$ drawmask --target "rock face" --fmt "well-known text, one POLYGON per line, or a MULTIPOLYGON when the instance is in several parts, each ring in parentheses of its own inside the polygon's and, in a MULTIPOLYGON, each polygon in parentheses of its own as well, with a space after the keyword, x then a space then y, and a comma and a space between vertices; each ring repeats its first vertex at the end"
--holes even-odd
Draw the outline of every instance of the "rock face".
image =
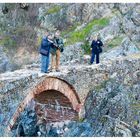
POLYGON ((37 130, 37 126, 36 125, 37 121, 37 117, 34 111, 26 111, 24 115, 23 114, 21 122, 19 122, 17 130, 17 135, 18 137, 25 136, 27 137, 32 136, 36 136, 37 130))
POLYGON ((136 136, 138 131, 140 131, 138 127, 140 121, 139 112, 140 114, 140 109, 138 108, 139 104, 139 92, 140 88, 139 75, 139 70, 131 73, 128 69, 128 71, 125 77, 123 77, 124 72, 121 73, 123 74, 119 77, 117 73, 113 73, 111 79, 104 82, 99 86, 95 87, 95 90, 90 92, 85 104, 86 108, 86 118, 91 122, 94 129, 97 130, 94 134, 94 136, 133 136, 131 135, 136 136), (111 124, 110 126, 111 119, 114 120, 116 119, 116 124, 111 124), (121 121, 125 122, 123 126, 118 126, 120 122, 121 121), (104 117, 106 116, 110 117, 106 120, 104 117), (132 77, 129 75, 133 75, 133 78, 129 78, 132 77), (109 118, 109 122, 107 121, 109 118), (100 131, 100 133, 97 132, 100 131), (126 122, 126 127, 125 125, 126 122), (123 128, 120 127, 125 127, 123 128), (121 131, 122 128, 122 133, 121 131))
POLYGON ((127 56, 131 54, 135 54, 139 53, 139 50, 136 46, 131 40, 130 42, 130 38, 126 37, 127 38, 124 38, 120 46, 106 52, 101 55, 101 58, 104 60, 109 60, 118 58, 122 56, 127 56))
POLYGON ((9 60, 2 48, 1 46, 0 48, 0 53, 1 51, 0 56, 0 73, 4 72, 11 69, 10 68, 9 60))
POLYGON ((136 8, 133 12, 131 16, 131 18, 135 25, 136 24, 138 27, 140 23, 140 19, 138 18, 140 15, 139 11, 138 13, 139 10, 138 10, 140 7, 139 5, 137 8, 136 6, 136 8))
MULTIPOLYGON (((97 35, 99 33, 104 43, 108 41, 109 40, 111 40, 117 36, 121 34, 121 17, 117 16, 114 16, 114 17, 110 19, 110 21, 109 25, 104 28, 98 32, 97 31, 97 35)), ((93 32, 93 36, 95 33, 96 32, 93 32)))
POLYGON ((83 63, 79 60, 83 60, 82 59, 84 52, 84 51, 81 46, 83 45, 83 43, 79 43, 81 42, 77 43, 73 45, 68 46, 64 48, 64 51, 61 55, 61 60, 60 60, 62 65, 70 65, 76 63, 74 64, 79 63, 83 63))
MULTIPOLYGON (((0 35, 0 39, 5 49, 4 50, 8 55, 9 60, 9 64, 7 64, 7 61, 1 63, 3 69, 1 72, 8 70, 19 69, 22 65, 35 63, 39 61, 37 50, 40 44, 40 41, 45 32, 47 27, 53 33, 56 29, 60 29, 64 34, 63 38, 69 38, 71 34, 77 31, 81 31, 84 29, 83 35, 87 34, 84 39, 80 39, 81 42, 85 42, 86 38, 92 38, 93 35, 99 33, 103 42, 108 49, 121 46, 122 42, 124 38, 129 38, 132 43, 139 49, 140 43, 140 37, 139 10, 140 4, 107 4, 105 3, 101 4, 97 3, 73 4, 59 4, 61 3, 53 4, 29 4, 28 10, 22 9, 19 4, 5 4, 8 8, 8 13, 4 14, 0 13, 1 27, 0 31, 3 33, 0 35), (108 20, 110 24, 105 24, 104 20, 100 22, 99 20, 103 18, 108 20), (12 60, 12 69, 10 66, 10 69, 4 68, 6 64, 7 65, 11 64, 12 60), (92 26, 92 21, 98 21, 94 23, 92 26), (88 23, 91 27, 87 28, 88 23), (97 25, 101 23, 101 26, 97 25)), ((76 45, 80 40, 75 41, 71 43, 74 44, 69 46, 65 49, 67 54, 62 58, 62 62, 65 64, 69 63, 72 58, 75 58, 75 54, 72 55, 71 52, 75 51, 70 51, 70 54, 66 51, 73 50, 76 46, 76 50, 80 49, 80 45, 76 45), (73 49, 68 49, 71 47, 73 49), (68 54, 70 55, 68 59, 68 54)), ((78 62, 79 52, 75 61, 74 59, 74 63, 78 62)), ((4 4, 0 4, 1 11, 4 5, 4 4)), ((76 35, 81 37, 81 34, 76 35)))
MULTIPOLYGON (((7 71, 11 71, 29 63, 34 63, 31 65, 25 67, 29 69, 18 70, 14 72, 9 72, 0 75, 0 136, 5 136, 7 131, 6 130, 8 124, 19 105, 27 95, 31 91, 37 87, 39 83, 43 81, 45 74, 43 75, 39 73, 39 58, 37 52, 37 48, 39 47, 41 38, 48 28, 52 33, 57 29, 61 30, 66 41, 70 38, 73 45, 69 45, 64 48, 64 51, 61 55, 61 73, 50 73, 46 76, 55 76, 69 83, 76 92, 83 106, 79 113, 81 120, 77 121, 64 121, 52 123, 47 123, 43 120, 39 120, 35 110, 30 108, 34 105, 29 106, 21 113, 19 108, 19 119, 11 135, 12 136, 56 136, 70 136, 72 137, 79 136, 83 137, 88 136, 140 136, 140 97, 139 93, 140 89, 140 53, 139 55, 140 47, 140 4, 105 4, 92 3, 78 4, 29 4, 29 8, 25 9, 21 8, 19 4, 6 4, 0 4, 0 10, 2 10, 4 5, 8 7, 7 13, 0 12, 0 24, 1 22, 0 35, 0 48, 0 73, 7 71), (101 63, 97 65, 88 65, 90 57, 84 55, 83 45, 86 45, 85 40, 90 44, 94 35, 99 33, 104 45, 104 52, 101 56, 101 63), (14 64, 18 64, 20 64, 15 68, 14 64)), ((58 111, 60 106, 54 106, 58 111)), ((15 123, 14 117, 10 123, 15 123)), ((64 87, 58 87, 62 89, 64 87)), ((55 111, 50 113, 55 113, 55 111)))
POLYGON ((71 129, 64 135, 66 136, 96 136, 115 137, 113 136, 120 137, 126 137, 139 136, 140 128, 140 119, 139 115, 140 111, 139 106, 139 97, 140 85, 139 68, 136 68, 139 70, 134 71, 126 68, 128 67, 130 68, 130 63, 126 63, 128 64, 123 64, 120 68, 124 67, 127 69, 127 73, 122 70, 121 69, 121 73, 115 72, 112 73, 111 78, 103 82, 98 86, 93 89, 95 90, 91 90, 88 95, 85 102, 85 111, 86 109, 85 117, 85 121, 84 119, 85 124, 91 124, 92 127, 88 129, 88 132, 81 132, 81 129, 79 125, 75 123, 71 129), (87 134, 83 135, 83 133, 87 134), (125 76, 122 75, 124 74, 125 76))
POLYGON ((122 54, 126 56, 127 55, 135 53, 138 53, 139 51, 135 44, 132 43, 134 42, 131 42, 129 38, 125 38, 122 42, 121 46, 122 48, 122 54))
POLYGON ((64 137, 91 137, 93 133, 93 130, 90 123, 86 122, 76 122, 68 126, 69 130, 67 130, 67 131, 64 135, 64 137))
POLYGON ((58 28, 62 29, 66 29, 67 27, 72 26, 76 23, 81 22, 81 23, 88 22, 94 19, 94 18, 96 19, 102 17, 106 12, 106 15, 111 13, 111 9, 113 8, 114 4, 95 4, 89 3, 91 4, 85 3, 87 4, 78 3, 76 4, 49 4, 41 5, 39 9, 39 19, 45 19, 44 20, 44 21, 42 20, 41 23, 42 26, 47 26, 53 29, 58 28), (50 11, 51 9, 51 13, 50 11), (65 13, 65 17, 64 15, 65 13), (49 12, 46 12, 47 11, 49 12))

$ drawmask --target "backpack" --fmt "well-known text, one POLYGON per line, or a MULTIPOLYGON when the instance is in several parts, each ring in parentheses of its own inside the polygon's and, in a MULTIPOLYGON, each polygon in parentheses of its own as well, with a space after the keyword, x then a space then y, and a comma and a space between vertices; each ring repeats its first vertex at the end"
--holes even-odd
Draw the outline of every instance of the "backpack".
POLYGON ((102 53, 102 51, 103 51, 101 46, 103 45, 102 42, 98 41, 97 40, 98 45, 96 47, 98 53, 102 53))
POLYGON ((64 39, 60 38, 55 40, 55 45, 56 43, 57 47, 60 51, 61 52, 65 51, 64 50, 64 45, 63 40, 64 39))
POLYGON ((97 49, 98 53, 102 53, 102 47, 101 46, 97 46, 97 49))

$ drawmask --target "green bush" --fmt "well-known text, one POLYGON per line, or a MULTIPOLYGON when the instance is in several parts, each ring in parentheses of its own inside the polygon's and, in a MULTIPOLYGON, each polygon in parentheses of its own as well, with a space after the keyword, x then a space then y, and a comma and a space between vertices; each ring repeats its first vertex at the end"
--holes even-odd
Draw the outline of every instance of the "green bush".
POLYGON ((17 46, 16 45, 16 41, 11 38, 7 36, 5 37, 4 38, 0 40, 0 45, 5 46, 9 48, 17 46))
POLYGON ((65 30, 61 33, 62 37, 66 37, 64 36, 67 35, 74 31, 77 27, 79 24, 80 23, 75 23, 75 25, 68 27, 67 28, 66 30, 65 30))
POLYGON ((38 37, 37 40, 36 46, 35 47, 37 48, 41 45, 42 37, 38 37))
POLYGON ((90 45, 88 41, 85 41, 83 45, 82 46, 83 51, 84 49, 85 54, 91 54, 90 47, 90 45))
POLYGON ((87 26, 82 29, 83 30, 71 32, 68 39, 67 40, 66 44, 68 45, 73 44, 76 42, 80 41, 84 41, 85 40, 87 36, 90 32, 93 27, 94 26, 98 26, 103 28, 104 27, 108 25, 109 23, 109 19, 107 18, 101 18, 103 19, 98 19, 94 20, 87 24, 87 26))
POLYGON ((18 27, 11 32, 16 35, 22 34, 27 32, 29 31, 25 28, 27 27, 18 27))
POLYGON ((111 40, 107 43, 109 48, 113 48, 118 46, 121 45, 123 38, 123 36, 120 36, 116 37, 111 40))
POLYGON ((79 121, 81 124, 85 119, 84 118, 80 118, 79 121))
POLYGON ((49 9, 48 10, 46 13, 47 14, 51 14, 59 12, 61 9, 61 7, 57 5, 54 6, 49 9))

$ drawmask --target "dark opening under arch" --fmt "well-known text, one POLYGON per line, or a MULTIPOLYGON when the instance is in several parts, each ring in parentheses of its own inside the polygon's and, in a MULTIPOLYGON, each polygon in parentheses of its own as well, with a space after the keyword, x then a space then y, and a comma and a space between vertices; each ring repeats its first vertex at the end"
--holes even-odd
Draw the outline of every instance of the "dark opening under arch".
POLYGON ((46 77, 44 78, 38 83, 33 87, 29 89, 31 89, 32 90, 28 90, 26 91, 30 91, 27 95, 25 99, 20 103, 16 111, 10 121, 9 120, 8 130, 11 130, 20 114, 31 100, 47 91, 54 90, 60 93, 58 94, 61 95, 61 94, 67 98, 71 104, 72 105, 72 109, 77 112, 79 112, 81 105, 81 103, 77 93, 76 92, 73 86, 66 81, 62 79, 55 77, 46 77))

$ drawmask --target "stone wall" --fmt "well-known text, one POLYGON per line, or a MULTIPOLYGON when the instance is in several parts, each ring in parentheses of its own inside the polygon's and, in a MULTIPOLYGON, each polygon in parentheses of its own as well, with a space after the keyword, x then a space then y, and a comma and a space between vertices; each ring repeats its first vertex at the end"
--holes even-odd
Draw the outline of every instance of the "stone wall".
MULTIPOLYGON (((1 126, 6 127, 8 122, 13 114, 16 110, 18 105, 19 105, 19 102, 23 100, 26 96, 26 94, 24 94, 24 91, 25 89, 31 87, 29 86, 33 81, 37 80, 37 74, 29 70, 19 70, 12 73, 13 72, 8 72, 0 75, 0 107, 1 105, 0 112, 0 120, 1 126)), ((2 127, 0 128, 1 130, 2 128, 2 127)))
MULTIPOLYGON (((136 54, 128 57, 122 57, 116 60, 109 61, 100 63, 101 64, 95 65, 80 65, 68 67, 63 67, 61 68, 62 72, 58 73, 50 73, 45 76, 51 76, 56 77, 62 79, 72 85, 78 95, 80 99, 81 103, 85 104, 84 103, 87 97, 88 93, 98 86, 102 85, 104 82, 109 80, 113 77, 117 77, 115 78, 120 82, 122 82, 128 86, 132 84, 132 85, 136 82, 140 81, 139 77, 140 69, 139 70, 140 62, 140 54, 136 54)), ((0 111, 1 122, 0 122, 3 126, 4 123, 6 126, 9 119, 12 115, 18 106, 28 94, 30 92, 40 83, 44 81, 45 75, 41 76, 38 69, 33 69, 35 70, 24 70, 16 71, 12 73, 2 74, 0 76, 1 81, 0 82, 0 101, 1 99, 0 106, 2 107, 0 111), (6 117, 8 114, 8 118, 6 117)))

